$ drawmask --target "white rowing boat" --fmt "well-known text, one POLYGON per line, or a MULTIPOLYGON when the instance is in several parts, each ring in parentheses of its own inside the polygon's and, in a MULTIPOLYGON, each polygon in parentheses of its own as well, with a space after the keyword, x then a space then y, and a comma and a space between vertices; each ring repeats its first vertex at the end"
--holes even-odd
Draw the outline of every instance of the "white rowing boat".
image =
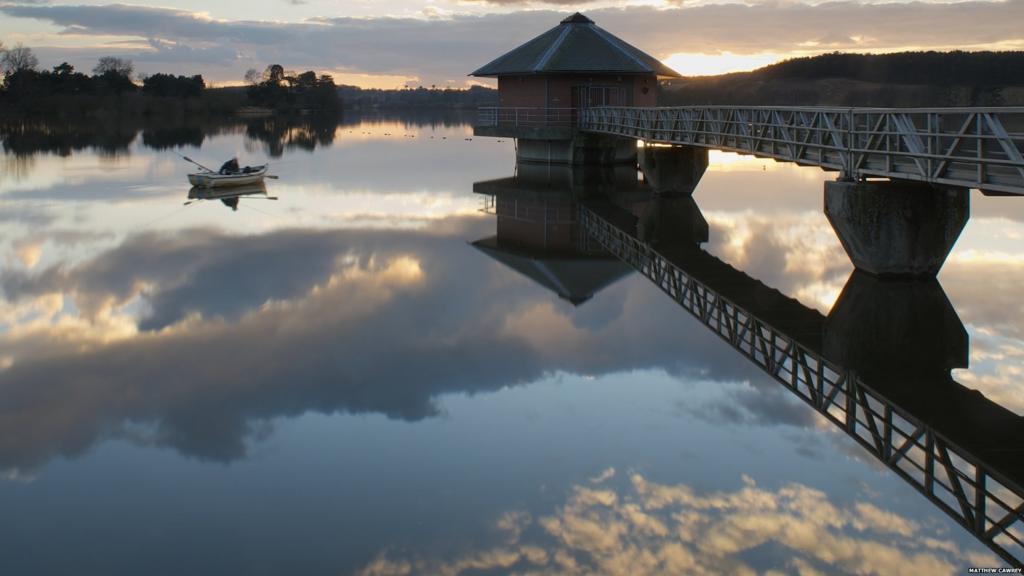
POLYGON ((268 170, 268 165, 246 167, 236 172, 225 173, 206 171, 188 174, 188 181, 194 186, 205 188, 232 187, 243 186, 262 183, 268 170))

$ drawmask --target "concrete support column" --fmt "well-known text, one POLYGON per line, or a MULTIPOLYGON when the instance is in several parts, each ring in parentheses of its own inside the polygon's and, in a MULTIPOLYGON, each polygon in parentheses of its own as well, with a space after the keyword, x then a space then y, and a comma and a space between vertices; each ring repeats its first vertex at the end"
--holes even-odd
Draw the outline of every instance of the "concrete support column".
POLYGON ((639 159, 641 168, 648 183, 656 194, 663 195, 688 196, 692 194, 708 166, 708 154, 705 148, 684 146, 662 147, 648 146, 640 149, 639 159))
POLYGON ((922 183, 890 181, 846 182, 825 182, 824 211, 856 269, 878 276, 927 278, 936 276, 969 217, 969 192, 965 189, 933 187, 922 183))

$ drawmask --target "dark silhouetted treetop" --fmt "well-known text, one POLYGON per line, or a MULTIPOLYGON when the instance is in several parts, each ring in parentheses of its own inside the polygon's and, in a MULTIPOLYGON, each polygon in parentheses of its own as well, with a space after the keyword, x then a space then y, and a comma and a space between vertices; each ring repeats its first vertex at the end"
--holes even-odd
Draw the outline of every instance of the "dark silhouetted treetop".
POLYGON ((340 105, 337 87, 330 75, 319 76, 313 71, 308 71, 298 74, 286 71, 279 64, 273 64, 267 67, 263 75, 264 80, 249 87, 247 93, 251 102, 258 106, 282 110, 293 109, 318 110, 337 110, 340 105))
POLYGON ((143 81, 143 92, 154 96, 163 97, 194 98, 199 97, 205 87, 205 83, 201 75, 197 75, 189 77, 181 75, 177 76, 169 74, 158 73, 146 77, 143 81))
POLYGON ((94 75, 99 76, 103 76, 112 73, 123 76, 130 79, 134 71, 134 66, 131 60, 110 56, 100 58, 93 70, 94 75))

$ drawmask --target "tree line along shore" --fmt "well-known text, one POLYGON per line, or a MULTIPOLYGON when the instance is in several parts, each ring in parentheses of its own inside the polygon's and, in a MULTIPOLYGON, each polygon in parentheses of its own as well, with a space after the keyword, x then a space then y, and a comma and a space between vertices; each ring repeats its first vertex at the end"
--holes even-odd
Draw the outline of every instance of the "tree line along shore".
POLYGON ((6 49, 0 43, 0 72, 4 73, 0 91, 0 115, 43 116, 61 118, 92 116, 147 117, 151 116, 176 117, 233 114, 303 113, 334 114, 343 109, 432 108, 464 109, 496 104, 497 90, 480 85, 465 89, 412 87, 392 90, 366 89, 354 86, 337 85, 330 75, 307 71, 299 73, 287 70, 281 65, 271 64, 262 71, 251 69, 245 72, 243 85, 218 87, 210 86, 201 75, 137 74, 131 60, 115 57, 101 57, 88 75, 66 62, 49 69, 41 69, 37 58, 30 48, 19 45, 6 49))
POLYGON ((5 49, 0 44, 0 69, 3 73, 3 82, 0 88, 0 102, 6 112, 24 115, 43 115, 70 117, 93 114, 115 114, 119 116, 182 115, 231 113, 248 108, 282 112, 297 111, 336 112, 341 106, 337 88, 331 76, 308 71, 300 73, 291 72, 276 64, 268 66, 262 74, 255 71, 246 74, 247 84, 241 87, 210 88, 201 75, 178 75, 162 73, 136 75, 131 60, 115 57, 100 57, 90 74, 82 73, 66 61, 50 69, 40 69, 38 60, 29 47, 20 46, 5 49))

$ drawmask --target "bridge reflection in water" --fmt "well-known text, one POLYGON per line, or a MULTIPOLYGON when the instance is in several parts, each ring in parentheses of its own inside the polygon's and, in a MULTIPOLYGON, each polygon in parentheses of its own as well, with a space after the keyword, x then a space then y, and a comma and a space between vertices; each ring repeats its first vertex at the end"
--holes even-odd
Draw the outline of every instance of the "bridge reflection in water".
POLYGON ((613 257, 646 277, 700 322, 835 425, 1011 565, 1024 566, 1024 419, 953 380, 950 370, 968 366, 967 333, 937 280, 884 280, 855 270, 827 317, 735 269, 699 247, 708 240, 708 226, 692 197, 656 197, 632 168, 578 168, 520 164, 515 177, 476 183, 473 190, 488 197, 487 210, 496 214, 498 234, 473 244, 578 305, 625 274, 608 261, 613 257), (530 266, 509 263, 508 252, 532 262, 530 266), (541 266, 556 257, 560 266, 541 266))

